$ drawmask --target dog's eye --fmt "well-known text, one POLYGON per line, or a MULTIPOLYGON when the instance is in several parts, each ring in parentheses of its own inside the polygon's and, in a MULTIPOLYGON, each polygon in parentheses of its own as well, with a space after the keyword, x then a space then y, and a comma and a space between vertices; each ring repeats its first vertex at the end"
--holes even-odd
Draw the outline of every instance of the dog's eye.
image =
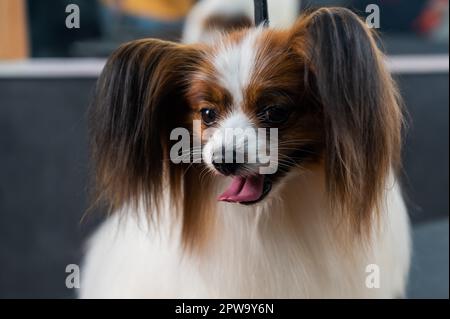
POLYGON ((266 123, 275 124, 281 124, 287 121, 289 117, 289 112, 287 108, 279 106, 271 106, 266 108, 263 112, 263 118, 266 123))
POLYGON ((211 109, 205 108, 201 110, 201 113, 202 119, 205 125, 211 125, 215 123, 217 115, 215 110, 213 109, 211 109))

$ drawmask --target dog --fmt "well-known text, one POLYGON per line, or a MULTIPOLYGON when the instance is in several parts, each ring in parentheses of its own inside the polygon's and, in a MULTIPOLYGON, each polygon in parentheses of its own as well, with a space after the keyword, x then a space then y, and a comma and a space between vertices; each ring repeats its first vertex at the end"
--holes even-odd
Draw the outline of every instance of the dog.
POLYGON ((274 27, 254 26, 248 12, 216 10, 212 0, 203 0, 194 10, 185 30, 196 30, 197 39, 185 35, 184 44, 152 39, 137 40, 122 46, 109 58, 97 84, 95 100, 90 111, 91 152, 95 168, 96 202, 106 204, 110 214, 89 241, 81 274, 80 298, 404 298, 410 260, 410 226, 398 178, 401 165, 403 118, 402 103, 396 85, 386 67, 374 33, 357 15, 344 8, 322 8, 305 12, 289 27, 281 25, 274 27), (276 166, 275 172, 262 173, 268 162, 249 161, 248 150, 267 151, 271 136, 263 138, 261 143, 245 138, 223 138, 225 129, 276 129, 276 151, 267 158, 276 166), (177 128, 181 128, 200 141, 199 146, 176 152, 180 157, 175 162, 171 151, 177 142, 171 134, 177 128), (201 160, 191 160, 201 152, 201 160), (214 134, 202 134, 213 129, 214 134))

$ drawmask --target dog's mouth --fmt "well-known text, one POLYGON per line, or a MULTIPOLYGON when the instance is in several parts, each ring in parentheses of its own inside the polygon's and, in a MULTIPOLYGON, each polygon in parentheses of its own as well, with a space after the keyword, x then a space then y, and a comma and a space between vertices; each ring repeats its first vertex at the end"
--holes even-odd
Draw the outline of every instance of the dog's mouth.
POLYGON ((246 177, 242 176, 234 176, 230 184, 223 194, 220 195, 218 199, 220 201, 250 205, 258 203, 262 201, 270 192, 272 188, 272 181, 265 175, 255 175, 246 177))

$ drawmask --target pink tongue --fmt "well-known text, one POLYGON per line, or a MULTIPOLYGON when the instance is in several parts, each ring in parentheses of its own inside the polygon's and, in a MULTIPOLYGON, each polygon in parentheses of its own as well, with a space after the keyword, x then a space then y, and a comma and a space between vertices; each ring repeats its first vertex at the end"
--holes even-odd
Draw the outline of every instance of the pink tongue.
POLYGON ((261 174, 257 176, 245 177, 234 177, 230 185, 227 189, 223 194, 219 196, 218 201, 234 202, 250 202, 258 200, 261 196, 263 191, 264 178, 261 174))

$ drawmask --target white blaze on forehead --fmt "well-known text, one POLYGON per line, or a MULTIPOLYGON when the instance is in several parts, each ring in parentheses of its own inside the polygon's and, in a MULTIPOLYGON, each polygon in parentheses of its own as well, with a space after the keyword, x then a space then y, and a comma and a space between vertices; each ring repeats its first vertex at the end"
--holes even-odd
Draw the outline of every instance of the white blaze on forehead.
POLYGON ((212 63, 217 73, 218 79, 223 88, 229 91, 233 98, 234 106, 239 107, 243 100, 243 92, 250 82, 254 68, 258 50, 258 39, 263 29, 260 27, 249 31, 239 42, 235 43, 224 42, 219 48, 217 53, 213 56, 212 63))

